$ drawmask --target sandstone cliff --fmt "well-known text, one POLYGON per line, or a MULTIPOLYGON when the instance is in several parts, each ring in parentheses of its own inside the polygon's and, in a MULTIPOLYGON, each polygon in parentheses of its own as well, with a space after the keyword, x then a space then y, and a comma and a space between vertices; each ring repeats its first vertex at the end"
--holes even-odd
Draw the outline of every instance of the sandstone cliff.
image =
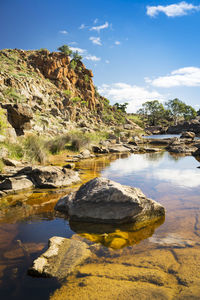
POLYGON ((125 121, 125 115, 109 104, 108 100, 100 96, 96 90, 92 79, 93 75, 91 70, 88 70, 80 60, 73 65, 70 57, 62 53, 56 52, 51 53, 46 49, 30 51, 15 49, 5 49, 0 51, 0 105, 4 109, 8 119, 9 124, 14 128, 17 135, 23 135, 25 131, 43 133, 50 135, 61 134, 77 126, 87 130, 98 129, 106 124, 109 125, 123 124, 125 121))

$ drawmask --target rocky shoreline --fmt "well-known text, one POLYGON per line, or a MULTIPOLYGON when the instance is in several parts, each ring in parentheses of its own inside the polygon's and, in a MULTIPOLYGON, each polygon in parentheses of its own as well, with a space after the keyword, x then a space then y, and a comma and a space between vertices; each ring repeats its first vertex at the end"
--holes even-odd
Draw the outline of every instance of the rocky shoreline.
POLYGON ((39 188, 57 188, 67 186, 73 183, 79 182, 80 178, 77 171, 74 170, 77 162, 84 159, 94 159, 99 156, 110 154, 115 154, 124 153, 128 154, 135 153, 150 153, 162 151, 167 151, 171 153, 185 155, 192 155, 196 157, 200 156, 200 140, 195 140, 195 134, 191 132, 184 132, 180 138, 173 138, 153 139, 143 138, 136 136, 132 138, 122 139, 116 137, 103 141, 98 145, 91 146, 91 149, 82 150, 79 154, 67 155, 65 161, 67 163, 62 166, 53 166, 51 165, 47 166, 24 164, 18 161, 7 158, 4 158, 4 162, 6 166, 3 173, 0 174, 0 196, 4 196, 4 195, 17 192, 24 189, 39 188))

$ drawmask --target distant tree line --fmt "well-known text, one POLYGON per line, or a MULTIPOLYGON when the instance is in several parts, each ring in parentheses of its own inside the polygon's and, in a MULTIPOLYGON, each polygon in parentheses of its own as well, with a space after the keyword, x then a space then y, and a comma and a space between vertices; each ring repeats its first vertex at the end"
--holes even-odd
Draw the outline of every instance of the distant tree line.
POLYGON ((142 104, 142 108, 140 108, 137 112, 137 114, 139 114, 141 118, 147 121, 148 125, 149 125, 153 126, 158 125, 164 121, 171 121, 176 125, 179 120, 183 120, 188 121, 195 118, 197 115, 197 113, 193 107, 185 104, 185 103, 177 98, 175 98, 175 99, 167 101, 165 104, 165 106, 157 100, 149 101, 146 102, 142 104))

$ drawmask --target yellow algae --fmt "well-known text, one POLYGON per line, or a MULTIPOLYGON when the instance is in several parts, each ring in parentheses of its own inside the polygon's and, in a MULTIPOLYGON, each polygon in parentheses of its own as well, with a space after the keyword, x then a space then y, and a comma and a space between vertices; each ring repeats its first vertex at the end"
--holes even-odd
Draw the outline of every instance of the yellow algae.
POLYGON ((177 292, 173 288, 174 281, 168 276, 158 271, 140 269, 132 268, 121 265, 106 264, 98 265, 89 265, 80 269, 77 277, 71 275, 68 279, 68 282, 53 294, 50 298, 51 300, 80 299, 86 300, 87 299, 94 299, 98 300, 103 299, 150 299, 173 299, 173 295, 177 292))
POLYGON ((188 248, 182 249, 150 249, 143 249, 143 251, 135 251, 133 246, 131 250, 126 248, 126 251, 120 252, 120 256, 100 257, 93 262, 84 265, 80 267, 77 274, 72 274, 64 285, 51 296, 50 300, 69 299, 110 299, 171 299, 200 299, 200 280, 199 278, 200 264, 198 260, 200 253, 200 248, 192 249, 188 248))
POLYGON ((146 226, 145 227, 146 223, 134 224, 129 224, 121 225, 120 227, 116 227, 111 225, 87 223, 70 222, 70 228, 82 237, 87 239, 92 242, 99 243, 106 247, 114 249, 119 249, 139 243, 140 241, 149 237, 154 233, 155 229, 159 226, 165 221, 163 217, 156 221, 152 221, 150 225, 146 226))

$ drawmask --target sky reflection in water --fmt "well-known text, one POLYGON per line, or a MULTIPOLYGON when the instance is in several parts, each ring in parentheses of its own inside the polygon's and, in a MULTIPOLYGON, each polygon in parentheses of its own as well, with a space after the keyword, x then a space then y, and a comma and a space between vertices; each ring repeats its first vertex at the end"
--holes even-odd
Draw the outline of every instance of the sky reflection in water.
POLYGON ((183 157, 173 156, 166 152, 159 153, 139 154, 134 154, 124 159, 120 159, 112 162, 110 166, 102 172, 102 176, 115 180, 123 184, 134 185, 142 180, 144 184, 146 180, 148 185, 156 180, 156 184, 162 181, 182 188, 195 188, 200 186, 200 169, 198 169, 199 163, 194 157, 190 156, 183 157))

